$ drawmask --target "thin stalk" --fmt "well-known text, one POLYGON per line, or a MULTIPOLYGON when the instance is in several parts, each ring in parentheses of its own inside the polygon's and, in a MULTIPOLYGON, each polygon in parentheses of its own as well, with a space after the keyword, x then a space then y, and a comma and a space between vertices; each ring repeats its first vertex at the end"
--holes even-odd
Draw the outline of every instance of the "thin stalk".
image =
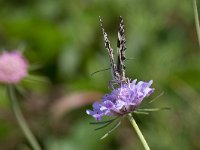
POLYGON ((197 4, 196 0, 193 0, 194 14, 196 27, 198 40, 199 44, 199 48, 200 46, 200 29, 199 18, 198 13, 197 4))
POLYGON ((8 94, 12 107, 12 109, 14 113, 18 123, 22 130, 25 136, 34 150, 41 150, 41 149, 37 141, 32 133, 25 120, 19 106, 14 90, 14 87, 11 85, 9 85, 7 90, 8 94))
POLYGON ((147 143, 144 137, 137 124, 134 118, 133 118, 131 113, 130 112, 127 116, 132 125, 136 132, 145 150, 150 150, 150 148, 147 143))

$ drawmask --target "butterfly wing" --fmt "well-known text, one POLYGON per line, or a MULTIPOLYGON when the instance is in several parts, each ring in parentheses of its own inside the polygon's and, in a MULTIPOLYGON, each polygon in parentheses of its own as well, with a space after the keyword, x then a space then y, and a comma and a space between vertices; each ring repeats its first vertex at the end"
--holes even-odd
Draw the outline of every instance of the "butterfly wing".
POLYGON ((125 52, 126 48, 125 44, 126 42, 124 32, 124 28, 123 19, 120 15, 120 20, 118 32, 117 50, 117 55, 118 53, 117 60, 117 71, 119 75, 119 77, 120 79, 118 80, 123 81, 125 78, 125 52))
POLYGON ((117 69, 116 65, 114 61, 114 55, 113 50, 110 44, 110 42, 108 38, 107 34, 104 29, 103 26, 101 18, 99 17, 102 30, 103 34, 104 41, 105 45, 105 47, 107 50, 109 55, 111 67, 111 69, 113 80, 116 80, 117 79, 117 75, 116 72, 117 74, 117 69))

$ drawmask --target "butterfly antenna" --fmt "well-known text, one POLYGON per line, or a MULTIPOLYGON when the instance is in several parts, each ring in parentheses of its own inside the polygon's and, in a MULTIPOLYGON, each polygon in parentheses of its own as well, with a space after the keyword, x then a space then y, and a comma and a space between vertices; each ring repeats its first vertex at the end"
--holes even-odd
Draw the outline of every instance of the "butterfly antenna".
POLYGON ((129 60, 133 60, 137 58, 126 58, 125 62, 129 60))
POLYGON ((94 72, 90 74, 92 76, 97 73, 101 72, 102 71, 106 71, 112 69, 110 68, 105 68, 107 69, 102 69, 94 72))

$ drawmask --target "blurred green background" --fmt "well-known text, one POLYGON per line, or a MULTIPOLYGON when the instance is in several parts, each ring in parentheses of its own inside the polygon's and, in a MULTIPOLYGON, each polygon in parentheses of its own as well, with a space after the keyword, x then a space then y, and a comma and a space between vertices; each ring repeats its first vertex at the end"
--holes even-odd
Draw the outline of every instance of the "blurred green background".
MULTIPOLYGON (((38 82, 26 80, 20 84, 26 89, 24 98, 20 98, 20 104, 26 119, 44 150, 120 150, 143 149, 140 142, 128 121, 124 120, 121 126, 106 139, 100 141, 100 137, 110 129, 108 128, 98 131, 94 131, 94 127, 88 123, 95 120, 86 114, 85 110, 91 107, 92 102, 98 99, 105 93, 109 92, 108 83, 111 78, 110 71, 103 71, 92 76, 91 73, 109 67, 109 62, 103 39, 98 16, 102 17, 105 29, 108 34, 112 47, 116 49, 117 32, 119 16, 123 15, 127 45, 126 55, 128 59, 126 63, 126 71, 127 77, 148 81, 153 78, 155 90, 154 94, 143 102, 141 106, 147 108, 170 106, 171 111, 163 111, 155 112, 149 115, 139 115, 135 117, 152 150, 200 150, 200 132, 199 128, 200 120, 200 50, 198 45, 193 12, 192 0, 183 0, 179 1, 171 0, 109 0, 39 0, 0 0, 0 50, 9 50, 18 49, 22 50, 32 66, 39 66, 38 70, 30 71, 31 75, 43 76, 34 80, 38 82), (165 93, 153 103, 148 102, 163 92, 165 93)), ((30 146, 22 133, 10 108, 10 104, 5 91, 5 86, 0 85, 0 150, 31 150, 30 146)))

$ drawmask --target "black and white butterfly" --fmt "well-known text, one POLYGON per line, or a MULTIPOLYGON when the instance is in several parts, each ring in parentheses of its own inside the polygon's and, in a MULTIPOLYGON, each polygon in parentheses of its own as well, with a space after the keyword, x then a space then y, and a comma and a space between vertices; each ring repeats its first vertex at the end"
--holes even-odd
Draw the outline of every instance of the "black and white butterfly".
POLYGON ((105 47, 107 50, 109 55, 111 67, 112 78, 113 78, 112 82, 119 84, 120 83, 126 82, 127 78, 125 76, 125 52, 126 48, 125 44, 126 42, 124 32, 124 28, 123 19, 120 15, 120 18, 118 32, 117 49, 117 61, 115 64, 114 57, 114 53, 109 40, 107 34, 104 29, 103 27, 101 18, 99 16, 100 20, 101 26, 103 34, 104 41, 105 45, 105 47))

